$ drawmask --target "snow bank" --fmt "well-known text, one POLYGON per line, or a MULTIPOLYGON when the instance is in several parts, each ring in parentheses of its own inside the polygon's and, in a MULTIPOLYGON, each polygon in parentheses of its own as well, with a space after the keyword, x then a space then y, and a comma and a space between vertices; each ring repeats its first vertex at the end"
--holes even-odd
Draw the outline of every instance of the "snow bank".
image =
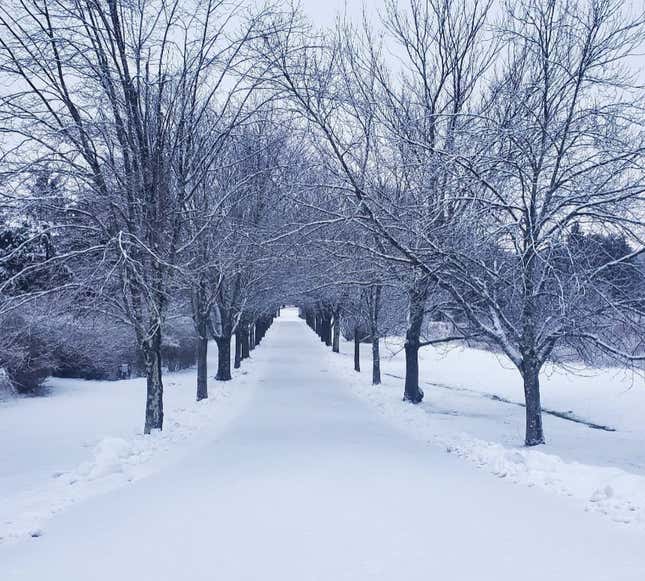
MULTIPOLYGON (((552 364, 546 364, 541 374, 541 399, 544 407, 566 413, 572 410, 575 416, 624 431, 639 432, 639 438, 645 438, 643 415, 645 408, 645 375, 626 368, 592 368, 580 363, 569 363, 564 367, 552 364)), ((524 402, 520 374, 505 356, 481 349, 454 345, 425 347, 419 351, 420 377, 425 381, 455 389, 478 391, 483 396, 495 396, 519 403, 524 402)), ((403 350, 404 339, 399 337, 389 337, 383 341, 383 368, 398 375, 404 375, 405 361, 403 350)))
POLYGON ((88 462, 84 462, 77 470, 78 475, 84 477, 89 481, 119 473, 124 473, 125 463, 131 456, 133 451, 133 447, 131 443, 121 438, 110 437, 101 440, 94 450, 93 459, 88 462))
POLYGON ((514 482, 530 486, 537 486, 583 501, 586 510, 600 513, 619 523, 645 525, 645 478, 616 468, 586 465, 575 462, 565 462, 559 456, 532 449, 510 449, 494 443, 482 441, 464 435, 447 443, 443 442, 448 452, 462 457, 501 478, 507 478, 514 482))
MULTIPOLYGON (((572 498, 588 511, 599 513, 618 523, 645 527, 645 477, 615 467, 599 466, 566 461, 557 455, 546 452, 542 449, 514 448, 476 438, 467 433, 452 431, 428 414, 428 404, 417 406, 402 403, 399 392, 402 387, 397 383, 386 381, 383 385, 376 387, 364 383, 356 377, 346 373, 353 394, 368 403, 389 420, 391 424, 430 445, 443 447, 448 453, 454 454, 497 476, 522 485, 535 486, 572 498)), ((461 417, 463 427, 468 421, 461 417)))
MULTIPOLYGON (((67 440, 79 437, 79 425, 69 427, 69 434, 56 411, 58 405, 64 407, 72 423, 78 419, 85 438, 85 458, 72 469, 51 470, 43 476, 42 470, 34 471, 40 461, 46 466, 48 451, 40 455, 27 448, 32 455, 27 467, 17 464, 23 454, 9 452, 10 443, 0 441, 0 452, 10 465, 15 462, 14 472, 22 468, 24 473, 19 486, 7 486, 0 497, 0 542, 14 541, 26 536, 41 537, 48 519, 68 507, 92 496, 120 488, 161 470, 217 436, 240 413, 251 398, 254 386, 248 374, 226 383, 211 381, 209 399, 194 402, 195 371, 170 374, 166 378, 166 405, 164 430, 146 436, 139 431, 143 412, 141 392, 146 386, 139 379, 117 382, 84 382, 73 380, 82 387, 60 397, 43 398, 37 403, 44 409, 38 415, 38 423, 31 415, 31 427, 25 426, 25 442, 30 428, 40 430, 36 435, 39 442, 50 436, 65 451, 57 461, 67 464, 72 456, 67 440), (109 435, 97 434, 91 423, 83 424, 83 418, 101 413, 101 409, 111 409, 113 416, 101 418, 101 429, 109 435), (124 430, 123 415, 129 419, 124 430)), ((19 401, 14 405, 0 409, 6 415, 23 411, 19 401)), ((20 448, 22 434, 14 434, 13 446, 20 448)))

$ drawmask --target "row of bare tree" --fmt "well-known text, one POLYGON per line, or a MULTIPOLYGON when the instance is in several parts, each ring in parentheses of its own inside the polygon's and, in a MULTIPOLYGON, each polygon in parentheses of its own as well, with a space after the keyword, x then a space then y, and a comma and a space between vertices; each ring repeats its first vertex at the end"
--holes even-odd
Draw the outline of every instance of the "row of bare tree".
POLYGON ((4 86, 0 99, 0 126, 5 137, 0 163, 3 221, 9 228, 16 219, 38 215, 32 234, 0 255, 1 264, 8 265, 46 238, 55 241, 53 253, 4 272, 0 284, 0 312, 9 313, 32 301, 66 293, 73 308, 124 321, 133 328, 147 378, 145 433, 163 427, 162 333, 170 318, 183 311, 192 314, 198 339, 197 399, 207 398, 207 350, 209 337, 216 340, 220 353, 218 379, 230 380, 230 341, 235 337, 237 367, 262 336, 276 307, 276 284, 268 279, 278 255, 270 245, 261 245, 275 227, 274 216, 282 211, 293 146, 286 142, 288 124, 264 90, 262 64, 249 58, 247 46, 259 36, 267 11, 249 14, 221 0, 63 1, 18 0, 1 3, 0 12, 0 72, 4 86), (45 172, 57 177, 56 191, 34 190, 32 178, 45 172), (57 273, 42 285, 24 284, 35 271, 57 273))
POLYGON ((342 325, 358 351, 363 340, 372 342, 374 383, 380 382, 379 337, 397 329, 381 315, 405 308, 406 401, 420 403, 418 352, 426 344, 475 341, 506 354, 521 374, 526 402, 526 445, 543 444, 539 383, 542 366, 571 352, 591 359, 610 356, 628 364, 643 359, 644 135, 643 93, 628 65, 645 38, 642 16, 630 16, 619 0, 522 0, 505 6, 489 0, 385 0, 378 23, 340 21, 332 30, 317 31, 299 10, 278 4, 255 9, 218 0, 7 0, 0 8, 0 74, 5 81, 0 98, 0 183, 4 221, 9 224, 31 212, 43 217, 32 235, 0 255, 4 267, 42 239, 54 241, 53 250, 17 269, 6 269, 0 281, 0 314, 55 293, 67 293, 80 308, 122 320, 134 329, 148 379, 145 432, 163 426, 161 332, 171 316, 185 308, 192 314, 198 339, 198 399, 207 396, 206 349, 213 337, 220 353, 218 379, 230 379, 230 343, 235 337, 236 366, 249 350, 257 324, 261 335, 278 304, 291 300, 302 305, 309 323, 337 350, 342 325), (43 170, 55 176, 59 185, 54 193, 30 187, 43 170), (51 271, 50 284, 25 285, 30 276, 51 271), (444 333, 430 333, 428 324, 440 322, 444 333))
POLYGON ((277 90, 306 121, 304 131, 319 154, 328 188, 318 202, 319 218, 330 222, 320 244, 328 244, 336 267, 337 289, 322 283, 307 304, 310 324, 347 304, 338 288, 355 288, 368 310, 366 335, 377 341, 380 288, 394 284, 408 294, 404 399, 417 404, 423 397, 418 375, 418 350, 423 345, 453 341, 477 341, 506 354, 522 376, 526 407, 526 445, 543 444, 539 380, 544 364, 572 351, 597 363, 606 355, 625 363, 643 361, 645 333, 643 267, 645 204, 643 89, 629 65, 645 38, 642 15, 631 16, 619 0, 520 2, 501 6, 490 1, 410 0, 406 2, 385 1, 381 31, 364 22, 360 28, 342 20, 333 31, 317 36, 297 12, 288 13, 258 49, 277 90), (445 322, 443 336, 422 337, 428 319, 445 322))

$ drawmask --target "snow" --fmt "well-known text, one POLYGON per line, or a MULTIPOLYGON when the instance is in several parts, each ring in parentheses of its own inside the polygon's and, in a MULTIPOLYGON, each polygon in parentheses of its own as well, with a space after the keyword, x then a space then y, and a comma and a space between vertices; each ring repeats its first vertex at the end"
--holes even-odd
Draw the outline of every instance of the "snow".
MULTIPOLYGON (((361 368, 367 371, 359 376, 352 371, 347 357, 343 368, 346 384, 351 385, 354 394, 369 403, 395 426, 433 446, 437 446, 470 462, 494 475, 522 485, 535 486, 572 498, 586 511, 597 512, 618 523, 645 527, 645 424, 642 420, 645 409, 645 386, 642 376, 619 369, 592 369, 581 366, 567 370, 554 367, 547 369, 542 383, 543 403, 546 408, 583 420, 609 427, 617 431, 593 429, 584 424, 546 414, 544 420, 548 445, 533 449, 523 448, 524 409, 517 404, 523 400, 518 372, 500 357, 490 352, 469 348, 444 349, 428 348, 420 353, 420 374, 426 398, 420 406, 401 405, 401 396, 405 362, 400 351, 401 339, 389 339, 386 343, 385 356, 382 362, 383 384, 377 387, 370 385, 371 361, 365 348, 362 353, 361 368)), ((346 343, 344 351, 349 354, 354 345, 346 343)))
MULTIPOLYGON (((195 446, 213 437, 241 412, 251 396, 253 385, 247 382, 246 373, 237 377, 235 383, 209 381, 210 399, 195 402, 195 370, 167 374, 165 378, 165 429, 147 436, 142 434, 145 393, 145 380, 141 378, 116 382, 50 379, 51 396, 43 398, 25 398, 0 403, 0 539, 0 543, 16 540, 45 529, 47 520, 64 509, 89 497, 122 487, 156 472, 179 459, 195 446)), ((216 362, 216 348, 214 344, 209 349, 210 367, 214 370, 216 362)))
MULTIPOLYGON (((34 406, 31 400, 0 409, 0 419, 20 413, 40 434, 26 440, 27 450, 48 449, 48 428, 64 446, 55 463, 39 456, 19 464, 21 440, 12 439, 18 469, 35 478, 54 464, 74 465, 53 481, 79 476, 94 493, 32 527, 31 535, 0 544, 0 580, 12 581, 89 579, 97 581, 132 580, 278 580, 283 581, 429 579, 532 580, 641 581, 645 576, 644 532, 638 525, 623 526, 584 510, 577 498, 554 494, 548 487, 516 485, 520 474, 548 469, 559 478, 563 471, 550 447, 533 452, 476 437, 502 417, 511 421, 498 429, 512 431, 516 407, 469 395, 472 408, 463 416, 432 412, 434 390, 425 404, 416 408, 400 401, 400 381, 388 377, 386 385, 375 389, 368 385, 368 374, 353 374, 349 358, 330 353, 291 310, 285 310, 234 382, 210 385, 213 400, 203 405, 191 402, 194 371, 173 378, 177 387, 168 390, 167 429, 148 438, 135 434, 142 410, 141 393, 134 382, 124 382, 115 392, 127 419, 133 407, 132 421, 101 413, 115 395, 111 386, 77 387, 34 406), (486 468, 482 471, 447 450, 444 438, 462 446, 450 451, 480 456, 486 468), (492 477, 489 462, 506 454, 497 471, 517 467, 504 478, 492 477), (75 447, 71 438, 82 435, 90 448, 75 447), (60 417, 63 400, 77 413, 60 417), (141 463, 132 460, 150 447, 151 457, 141 463), (491 408, 506 410, 484 422, 491 408), (89 430, 88 413, 95 416, 96 431, 89 430), (467 417, 479 405, 480 420, 467 417), (459 442, 453 434, 472 428, 459 442), (100 493, 95 486, 116 481, 100 493), (189 422, 192 429, 174 427, 189 422)), ((628 484, 613 480, 610 489, 599 489, 598 503, 622 494, 628 484)), ((548 423, 562 422, 568 430, 597 431, 553 417, 548 423)), ((11 470, 3 466, 3 481, 12 481, 11 470)), ((2 454, 9 445, 3 433, 2 454)))
POLYGON ((129 442, 121 438, 111 438, 102 439, 95 448, 92 460, 81 465, 76 473, 90 480, 93 480, 114 474, 124 473, 124 462, 132 455, 132 446, 129 442))

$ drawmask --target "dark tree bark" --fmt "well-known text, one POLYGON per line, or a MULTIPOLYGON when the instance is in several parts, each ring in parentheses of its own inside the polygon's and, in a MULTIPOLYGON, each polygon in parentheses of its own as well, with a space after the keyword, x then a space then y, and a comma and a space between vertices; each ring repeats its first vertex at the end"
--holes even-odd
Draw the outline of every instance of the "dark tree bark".
POLYGON ((143 342, 142 348, 146 374, 147 393, 146 394, 146 409, 144 433, 149 435, 152 430, 161 430, 163 427, 163 394, 162 371, 161 344, 161 327, 157 324, 156 329, 152 332, 151 337, 143 342))
POLYGON ((340 309, 336 309, 334 313, 333 327, 332 348, 334 353, 340 353, 340 309))
POLYGON ((317 333, 321 341, 331 347, 331 325, 330 318, 327 313, 326 309, 322 309, 317 315, 317 321, 316 325, 317 329, 317 333))
POLYGON ((331 313, 325 313, 324 318, 324 329, 323 340, 326 346, 331 347, 332 345, 332 320, 331 313))
POLYGON ((406 340, 405 348, 406 362, 406 371, 404 393, 403 401, 408 401, 414 404, 418 404, 422 401, 424 394, 418 384, 419 373, 418 358, 418 351, 419 347, 418 342, 416 342, 406 340))
POLYGON ((249 343, 250 335, 249 328, 248 324, 243 324, 241 330, 241 361, 250 357, 250 347, 249 343))
POLYGON ((197 355, 197 386, 196 399, 199 401, 208 398, 207 375, 208 340, 208 333, 207 322, 201 317, 197 325, 198 336, 197 355))
POLYGON ((537 354, 537 348, 536 327, 538 323, 538 311, 535 296, 537 258, 528 228, 524 241, 526 250, 523 260, 525 265, 523 272, 522 335, 520 343, 520 349, 522 357, 520 369, 524 385, 526 412, 525 445, 530 446, 540 445, 545 442, 543 433, 539 378, 541 366, 537 354))
MULTIPOLYGON (((231 341, 233 334, 233 313, 231 307, 219 306, 214 311, 218 316, 218 320, 215 324, 211 321, 212 325, 211 330, 217 346, 218 352, 218 363, 217 367, 216 380, 221 381, 228 381, 232 379, 231 372, 231 341)), ((236 347, 237 345, 237 336, 236 338, 236 347)))
MULTIPOLYGON (((544 432, 542 428, 542 407, 540 401, 540 370, 542 366, 537 354, 537 335, 536 331, 539 315, 535 295, 535 291, 537 275, 536 271, 538 258, 534 246, 534 234, 527 227, 524 238, 524 246, 525 250, 522 260, 524 264, 522 282, 523 295, 522 310, 522 336, 520 340, 520 350, 522 357, 519 368, 524 384, 524 398, 526 406, 526 431, 524 442, 527 446, 536 446, 544 443, 544 432)), ((535 218, 531 216, 526 222, 533 223, 535 218)))
POLYGON ((539 374, 539 366, 534 362, 529 362, 525 361, 522 366, 521 372, 523 378, 526 409, 526 421, 525 442, 526 446, 535 446, 545 443, 542 421, 542 413, 540 393, 539 374))
POLYGON ((231 356, 231 337, 229 336, 216 338, 216 342, 218 349, 218 366, 216 378, 219 381, 228 381, 232 379, 230 362, 231 356))
POLYGON ((381 385, 380 357, 380 339, 378 335, 373 335, 371 343, 372 343, 372 385, 381 385))
POLYGON ((271 326, 274 319, 274 315, 264 315, 258 320, 257 327, 258 331, 256 331, 256 344, 260 344, 266 335, 271 326))
POLYGON ((241 365, 242 353, 242 335, 239 324, 235 332, 235 340, 234 363, 234 368, 239 369, 241 365))
POLYGON ((414 404, 420 403, 423 399, 424 395, 423 391, 419 386, 419 370, 418 353, 420 346, 420 338, 423 321, 427 290, 427 285, 423 281, 415 284, 409 292, 409 300, 408 327, 406 333, 405 349, 406 361, 406 368, 404 394, 403 399, 414 404))
POLYGON ((196 400, 199 401, 208 398, 207 376, 208 372, 208 366, 207 359, 208 355, 209 325, 210 308, 207 304, 206 293, 206 286, 203 280, 200 280, 193 291, 192 298, 192 316, 197 336, 197 347, 196 351, 197 363, 197 375, 196 400))
POLYGON ((360 366, 360 329, 359 325, 355 325, 354 330, 354 369, 357 373, 361 371, 360 366))
POLYGON ((249 349, 250 351, 254 349, 255 349, 256 343, 256 324, 252 322, 249 326, 249 349))
POLYGON ((370 328, 372 348, 372 385, 381 385, 380 356, 380 343, 379 318, 382 287, 380 283, 376 283, 372 289, 370 316, 370 328))

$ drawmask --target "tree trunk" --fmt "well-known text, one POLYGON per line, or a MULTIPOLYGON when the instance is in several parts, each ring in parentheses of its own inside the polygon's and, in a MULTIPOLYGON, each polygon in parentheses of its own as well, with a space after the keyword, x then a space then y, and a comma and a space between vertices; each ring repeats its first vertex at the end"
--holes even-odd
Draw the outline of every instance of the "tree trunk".
MULTIPOLYGON (((208 370, 207 365, 209 330, 209 318, 210 314, 209 309, 206 304, 205 293, 205 284, 201 280, 199 284, 194 290, 192 297, 192 316, 197 337, 197 347, 196 351, 197 365, 197 375, 196 400, 199 401, 208 398, 207 376, 208 370)), ((168 363, 168 369, 172 368, 168 363)))
POLYGON ((245 324, 242 326, 241 333, 241 359, 243 360, 250 357, 249 332, 249 326, 245 324))
POLYGON ((372 383, 374 385, 381 385, 380 357, 380 339, 378 334, 372 336, 372 383))
POLYGON ((218 349, 218 366, 216 378, 219 381, 228 381, 232 379, 230 362, 231 356, 231 337, 229 336, 216 338, 216 342, 218 349))
POLYGON ((241 365, 242 353, 242 336, 240 328, 239 329, 239 325, 235 332, 235 340, 234 363, 234 368, 239 369, 241 365))
POLYGON ((332 345, 332 349, 334 353, 340 353, 340 316, 338 311, 334 312, 333 332, 332 345))
POLYGON ((406 364, 404 395, 403 399, 414 404, 420 403, 423 399, 424 395, 423 391, 419 386, 419 372, 418 353, 420 346, 420 335, 423 322, 427 288, 425 284, 421 283, 417 283, 409 292, 409 302, 408 325, 405 344, 406 364))
POLYGON ((380 358, 380 333, 378 324, 379 318, 381 295, 381 283, 376 283, 372 289, 372 296, 370 314, 370 328, 372 348, 372 385, 381 385, 380 358))
POLYGON ((161 430, 163 427, 163 394, 162 371, 161 346, 161 329, 159 324, 150 339, 145 341, 142 347, 146 373, 146 382, 147 386, 146 401, 146 411, 144 433, 149 435, 152 430, 161 430))
POLYGON ((324 330, 325 328, 324 337, 324 341, 326 346, 331 347, 332 345, 332 319, 331 314, 325 314, 325 323, 324 330))
POLYGON ((208 336, 208 331, 206 321, 201 318, 198 324, 197 367, 197 388, 196 399, 199 401, 208 398, 207 375, 208 336))
POLYGON ((253 350, 255 348, 256 344, 256 325, 252 323, 252 324, 249 325, 249 350, 253 350))
POLYGON ((539 366, 533 362, 525 362, 522 365, 521 373, 523 378, 526 409, 525 446, 533 446, 545 443, 542 421, 542 411, 540 397, 539 372, 539 366))
POLYGON ((540 397, 539 374, 541 366, 537 356, 536 341, 536 328, 539 318, 534 289, 536 285, 537 273, 537 258, 530 230, 527 229, 524 242, 526 250, 523 259, 523 284, 522 335, 520 343, 522 358, 520 369, 523 378, 526 408, 525 445, 532 446, 543 444, 544 440, 540 397))
POLYGON ((356 372, 360 372, 360 329, 359 325, 355 325, 354 330, 354 369, 356 372))
POLYGON ((419 386, 419 377, 418 354, 419 346, 418 341, 416 342, 406 340, 405 346, 406 364, 406 369, 404 393, 404 401, 408 401, 412 403, 417 404, 421 402, 424 396, 423 391, 419 386))

